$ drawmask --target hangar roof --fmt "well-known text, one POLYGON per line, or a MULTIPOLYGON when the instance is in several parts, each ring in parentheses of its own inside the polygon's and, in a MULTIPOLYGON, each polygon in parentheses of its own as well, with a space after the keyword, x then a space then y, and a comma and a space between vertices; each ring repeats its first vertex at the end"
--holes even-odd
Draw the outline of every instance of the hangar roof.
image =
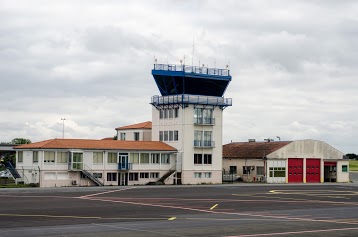
POLYGON ((270 142, 235 142, 224 145, 223 146, 223 158, 262 158, 275 151, 291 143, 293 141, 272 141, 270 142))

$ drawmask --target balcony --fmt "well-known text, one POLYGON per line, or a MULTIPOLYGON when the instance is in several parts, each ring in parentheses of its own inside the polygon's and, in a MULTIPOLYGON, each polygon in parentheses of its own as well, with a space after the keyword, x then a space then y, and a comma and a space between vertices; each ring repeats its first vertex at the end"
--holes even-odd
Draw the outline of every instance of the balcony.
POLYGON ((183 94, 179 95, 159 96, 157 95, 152 97, 151 100, 151 104, 156 107, 164 105, 172 105, 176 104, 183 105, 187 105, 191 104, 196 105, 206 105, 219 106, 222 108, 229 107, 227 106, 232 106, 232 100, 231 98, 227 98, 211 96, 190 95, 186 94, 183 94))
POLYGON ((132 163, 125 162, 123 163, 118 163, 118 170, 123 170, 121 171, 126 170, 132 170, 132 163))
POLYGON ((215 142, 213 141, 206 141, 198 140, 194 140, 194 147, 201 148, 211 148, 215 147, 215 142))
POLYGON ((194 124, 197 125, 215 125, 215 118, 194 118, 194 124))
POLYGON ((226 77, 230 77, 230 70, 226 69, 211 68, 205 67, 193 66, 185 65, 165 64, 154 64, 154 66, 153 70, 158 71, 167 71, 180 72, 196 74, 207 75, 221 76, 226 77))

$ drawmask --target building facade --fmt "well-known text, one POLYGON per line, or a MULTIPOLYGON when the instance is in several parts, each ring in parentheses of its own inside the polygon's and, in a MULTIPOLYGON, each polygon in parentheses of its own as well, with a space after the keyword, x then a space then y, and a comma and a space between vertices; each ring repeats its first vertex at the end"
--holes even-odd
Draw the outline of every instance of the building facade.
POLYGON ((315 140, 301 140, 299 141, 259 142, 240 142, 227 144, 223 146, 223 166, 224 170, 232 174, 245 181, 251 182, 260 181, 270 183, 309 183, 332 182, 349 182, 349 160, 344 158, 344 154, 328 144, 324 142, 315 140))

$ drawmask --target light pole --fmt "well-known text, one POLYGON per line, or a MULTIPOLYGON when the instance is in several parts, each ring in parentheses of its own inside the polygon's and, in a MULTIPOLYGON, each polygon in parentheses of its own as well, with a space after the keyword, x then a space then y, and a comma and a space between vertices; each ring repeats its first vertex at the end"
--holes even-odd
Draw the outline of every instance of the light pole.
POLYGON ((62 132, 62 137, 64 140, 64 123, 66 119, 67 118, 61 118, 63 124, 61 125, 63 125, 62 132))

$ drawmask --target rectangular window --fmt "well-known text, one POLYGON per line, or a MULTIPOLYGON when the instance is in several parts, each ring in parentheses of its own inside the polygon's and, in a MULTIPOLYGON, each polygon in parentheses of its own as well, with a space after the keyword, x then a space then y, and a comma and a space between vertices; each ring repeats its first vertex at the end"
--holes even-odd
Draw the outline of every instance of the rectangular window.
POLYGON ((211 178, 211 172, 205 172, 203 173, 204 177, 205 178, 211 178))
POLYGON ((139 141, 140 140, 140 136, 139 132, 134 132, 134 139, 135 141, 139 141))
POLYGON ((164 118, 168 118, 169 113, 168 109, 165 109, 164 112, 164 118))
POLYGON ((237 173, 237 166, 230 166, 230 174, 232 174, 236 175, 237 173))
POLYGON ((161 154, 161 163, 164 164, 169 164, 170 162, 170 154, 161 154))
POLYGON ((68 154, 70 153, 66 152, 57 152, 57 163, 68 163, 68 154))
POLYGON ((72 168, 75 169, 82 170, 83 168, 83 153, 75 152, 73 153, 72 154, 72 168))
POLYGON ((159 172, 153 172, 155 173, 150 173, 150 178, 159 178, 159 172))
POLYGON ((108 153, 108 157, 107 162, 108 164, 112 164, 117 163, 117 153, 109 152, 108 153))
POLYGON ((164 131, 164 141, 168 141, 168 134, 169 136, 168 132, 169 131, 164 131))
POLYGON ((147 172, 141 172, 140 174, 140 178, 143 179, 148 179, 149 177, 149 173, 147 172))
POLYGON ((23 151, 18 151, 18 155, 17 153, 18 157, 17 155, 18 161, 20 163, 24 162, 23 161, 23 151))
POLYGON ((174 132, 174 141, 178 141, 178 132, 176 129, 174 132))
POLYGON ((256 168, 256 175, 264 175, 264 167, 258 166, 256 168))
POLYGON ((143 164, 149 164, 149 153, 141 153, 140 156, 140 163, 143 164))
POLYGON ((160 154, 158 153, 152 153, 151 156, 151 163, 154 164, 159 164, 160 160, 160 154))
POLYGON ((126 133, 120 133, 120 140, 126 140, 126 133))
POLYGON ((102 179, 102 173, 93 173, 93 175, 95 178, 99 178, 102 179))
POLYGON ((179 116, 179 108, 175 108, 174 110, 174 114, 175 118, 178 118, 179 116))
POLYGON ((243 166, 243 174, 251 174, 251 172, 254 168, 254 166, 243 166))
POLYGON ((173 131, 169 131, 169 141, 173 141, 174 139, 174 132, 173 131))
POLYGON ((210 154, 204 154, 204 164, 212 164, 212 155, 210 154))
POLYGON ((130 153, 130 163, 134 164, 138 164, 139 162, 139 153, 130 153))
POLYGON ((38 163, 38 155, 39 157, 38 151, 33 151, 33 163, 38 163))
POLYGON ((173 114, 174 110, 173 109, 169 109, 169 118, 173 118, 173 114))
POLYGON ((54 163, 55 161, 55 152, 53 151, 45 151, 44 154, 44 162, 50 163, 54 163))
POLYGON ((93 152, 93 164, 102 164, 103 162, 103 152, 93 152))
POLYGON ((159 109, 160 119, 162 119, 164 118, 164 111, 162 108, 160 111, 159 109))
POLYGON ((163 141, 164 137, 163 136, 163 131, 159 131, 159 141, 163 141))
POLYGON ((129 173, 129 181, 138 181, 138 173, 129 173))
POLYGON ((210 146, 208 147, 212 146, 212 132, 210 131, 204 131, 204 146, 210 146))
POLYGON ((348 166, 346 165, 342 165, 342 172, 348 172, 348 166))
POLYGON ((194 164, 202 164, 202 154, 194 154, 194 164))
POLYGON ((117 181, 117 173, 107 173, 107 181, 117 181))
POLYGON ((194 172, 194 178, 201 178, 202 177, 202 173, 200 172, 194 172))
POLYGON ((200 108, 196 108, 194 111, 194 122, 198 124, 202 124, 202 117, 203 119, 202 109, 200 108))
POLYGON ((285 177, 286 173, 285 170, 287 169, 284 167, 270 167, 270 177, 285 177))

